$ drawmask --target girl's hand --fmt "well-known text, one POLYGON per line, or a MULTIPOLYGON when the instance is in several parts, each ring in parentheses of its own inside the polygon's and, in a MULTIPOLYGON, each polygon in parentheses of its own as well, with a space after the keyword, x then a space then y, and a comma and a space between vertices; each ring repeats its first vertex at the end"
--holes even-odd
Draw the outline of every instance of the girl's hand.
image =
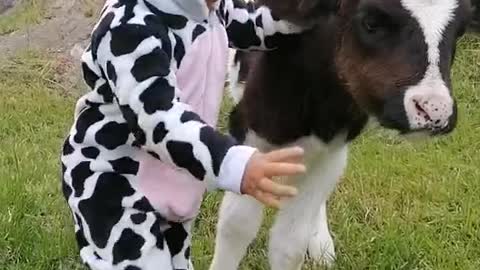
POLYGON ((302 163, 304 153, 303 149, 297 147, 273 151, 266 154, 255 152, 247 164, 241 186, 241 190, 242 194, 247 194, 257 199, 257 200, 270 207, 279 208, 282 199, 295 196, 298 192, 296 188, 291 186, 280 184, 273 181, 271 177, 280 176, 292 176, 306 172, 306 168, 302 163))

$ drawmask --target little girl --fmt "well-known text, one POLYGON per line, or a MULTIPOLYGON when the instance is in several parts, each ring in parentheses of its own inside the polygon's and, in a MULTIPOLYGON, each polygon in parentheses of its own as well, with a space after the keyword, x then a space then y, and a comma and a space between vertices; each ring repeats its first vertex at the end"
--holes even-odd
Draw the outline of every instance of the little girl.
POLYGON ((240 145, 232 138, 214 130, 219 111, 228 59, 228 45, 240 49, 274 49, 279 36, 299 32, 299 28, 286 22, 274 19, 266 7, 247 6, 240 0, 107 0, 100 19, 93 32, 91 43, 82 57, 84 78, 91 91, 78 101, 75 113, 75 121, 63 148, 62 162, 63 174, 63 192, 74 217, 76 237, 83 262, 92 270, 153 270, 192 269, 190 258, 191 227, 200 205, 205 188, 216 188, 252 196, 270 206, 278 207, 280 200, 297 194, 294 188, 273 182, 272 177, 302 173, 306 169, 299 163, 303 154, 302 149, 292 148, 263 154, 250 147, 240 145))

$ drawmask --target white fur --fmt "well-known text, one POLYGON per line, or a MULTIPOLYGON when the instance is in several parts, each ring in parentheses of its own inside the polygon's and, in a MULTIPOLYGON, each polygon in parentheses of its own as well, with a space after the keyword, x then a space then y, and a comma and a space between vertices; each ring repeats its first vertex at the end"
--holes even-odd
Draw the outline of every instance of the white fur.
POLYGON ((454 18, 455 12, 458 6, 458 0, 402 0, 401 2, 404 8, 409 11, 419 24, 425 37, 425 41, 428 47, 428 67, 424 77, 419 83, 406 91, 404 102, 411 128, 414 129, 424 128, 427 124, 424 118, 417 115, 418 112, 414 103, 425 104, 430 119, 441 121, 437 124, 441 127, 448 125, 448 119, 453 113, 453 99, 440 71, 440 47, 444 32, 449 24, 454 18))
MULTIPOLYGON (((306 162, 308 169, 308 173, 300 177, 285 180, 299 188, 299 195, 291 200, 285 202, 278 214, 270 233, 269 252, 269 260, 272 270, 298 270, 302 265, 307 251, 316 262, 329 265, 333 263, 335 256, 333 240, 329 232, 326 211, 326 203, 328 198, 344 171, 347 161, 347 147, 345 143, 345 136, 340 136, 327 146, 315 137, 307 137, 297 141, 294 145, 301 145, 306 151, 306 162)), ((210 270, 236 270, 245 253, 248 246, 255 237, 261 224, 263 213, 263 206, 252 198, 227 193, 222 203, 219 220, 214 258, 210 270)), ((269 151, 275 147, 253 133, 249 131, 246 144, 255 146, 264 151, 269 151)))
POLYGON ((242 99, 243 95, 244 87, 243 83, 239 82, 240 63, 235 63, 233 59, 236 51, 232 50, 230 52, 229 70, 228 75, 228 80, 229 84, 228 88, 230 95, 232 98, 235 104, 239 104, 237 103, 242 99))
POLYGON ((210 270, 234 270, 238 269, 239 264, 246 252, 248 245, 253 241, 256 236, 261 224, 263 216, 263 206, 253 198, 246 196, 241 196, 230 192, 226 192, 220 208, 219 219, 217 226, 216 240, 214 256, 210 270))

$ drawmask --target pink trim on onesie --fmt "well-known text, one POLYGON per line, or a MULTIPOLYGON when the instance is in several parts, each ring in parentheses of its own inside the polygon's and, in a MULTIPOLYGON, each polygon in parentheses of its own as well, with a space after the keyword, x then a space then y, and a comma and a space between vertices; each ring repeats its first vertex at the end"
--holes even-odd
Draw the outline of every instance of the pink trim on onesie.
MULTIPOLYGON (((189 104, 196 113, 210 126, 216 126, 222 98, 227 68, 229 51, 227 34, 222 24, 214 24, 201 35, 197 39, 187 51, 176 74, 179 93, 177 93, 182 102, 189 104)), ((141 153, 139 170, 138 175, 139 187, 154 208, 170 221, 180 222, 194 218, 198 213, 206 187, 204 183, 196 179, 185 171, 168 165, 145 153, 141 153)))

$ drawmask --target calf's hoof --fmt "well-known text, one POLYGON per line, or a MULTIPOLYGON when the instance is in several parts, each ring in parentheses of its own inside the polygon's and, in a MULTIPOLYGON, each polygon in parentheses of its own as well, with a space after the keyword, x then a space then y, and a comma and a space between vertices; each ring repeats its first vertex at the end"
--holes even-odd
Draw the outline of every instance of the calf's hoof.
POLYGON ((308 257, 316 264, 325 266, 329 268, 333 267, 335 260, 335 251, 333 239, 329 233, 316 233, 311 239, 309 243, 308 250, 308 257))

